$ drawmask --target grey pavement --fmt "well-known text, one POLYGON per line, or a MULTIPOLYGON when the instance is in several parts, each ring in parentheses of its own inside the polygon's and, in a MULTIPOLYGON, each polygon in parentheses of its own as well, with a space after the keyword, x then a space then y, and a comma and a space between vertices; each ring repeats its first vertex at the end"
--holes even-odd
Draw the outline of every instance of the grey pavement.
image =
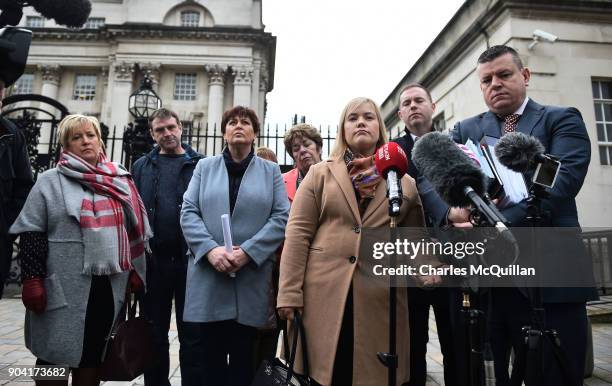
MULTIPOLYGON (((0 375, 0 385, 33 385, 33 381, 20 378, 9 379, 5 375, 7 366, 30 366, 34 364, 35 359, 29 351, 25 348, 23 334, 24 314, 25 310, 18 295, 0 301, 0 375)), ((593 322, 594 369, 593 375, 585 380, 584 385, 595 386, 612 385, 612 323, 597 323, 593 322)), ((436 331, 435 320, 432 313, 430 317, 430 338, 427 349, 428 377, 427 386, 444 385, 442 359, 439 342, 436 331)), ((173 316, 171 326, 170 337, 170 361, 171 368, 170 381, 172 385, 180 385, 181 379, 178 363, 178 352, 179 346, 175 321, 173 316)), ((140 377, 131 382, 104 382, 104 386, 121 386, 144 385, 143 377, 140 377)), ((612 297, 608 297, 607 301, 612 301, 612 297)), ((612 303, 608 304, 612 311, 612 303)))

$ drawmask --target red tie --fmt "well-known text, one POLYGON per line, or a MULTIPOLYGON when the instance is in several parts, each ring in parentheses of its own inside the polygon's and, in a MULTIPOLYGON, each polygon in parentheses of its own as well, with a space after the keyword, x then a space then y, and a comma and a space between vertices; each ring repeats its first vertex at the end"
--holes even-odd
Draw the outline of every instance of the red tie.
POLYGON ((517 114, 510 114, 504 118, 503 133, 504 134, 510 133, 515 131, 516 129, 517 123, 521 115, 517 114))

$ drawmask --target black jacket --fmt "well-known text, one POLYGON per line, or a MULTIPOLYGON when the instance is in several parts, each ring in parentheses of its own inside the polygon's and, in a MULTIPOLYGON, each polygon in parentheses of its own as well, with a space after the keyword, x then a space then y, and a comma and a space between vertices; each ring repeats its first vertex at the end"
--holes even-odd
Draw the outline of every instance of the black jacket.
POLYGON ((34 182, 33 178, 24 136, 15 126, 13 123, 2 117, 0 117, 0 218, 0 234, 4 237, 8 235, 8 230, 19 214, 34 182))
MULTIPOLYGON (((159 148, 157 145, 152 151, 138 159, 133 165, 132 172, 135 184, 140 194, 147 211, 149 222, 153 228, 154 235, 158 230, 154 229, 155 225, 155 212, 159 181, 159 169, 157 165, 157 161, 159 156, 159 148)), ((179 184, 176 185, 177 209, 182 205, 182 199, 191 179, 196 165, 204 156, 196 152, 187 144, 183 143, 182 146, 185 151, 184 160, 179 177, 179 184)), ((183 238, 182 243, 182 252, 186 253, 187 249, 183 238)), ((154 251, 155 249, 155 235, 150 242, 154 251)))
POLYGON ((406 134, 393 140, 403 149, 408 159, 408 175, 415 179, 419 193, 423 206, 426 221, 428 227, 432 227, 436 229, 444 225, 446 221, 446 216, 449 206, 441 198, 434 189, 430 182, 424 177, 420 173, 415 166, 411 159, 411 155, 414 145, 414 141, 409 131, 405 129, 406 134))

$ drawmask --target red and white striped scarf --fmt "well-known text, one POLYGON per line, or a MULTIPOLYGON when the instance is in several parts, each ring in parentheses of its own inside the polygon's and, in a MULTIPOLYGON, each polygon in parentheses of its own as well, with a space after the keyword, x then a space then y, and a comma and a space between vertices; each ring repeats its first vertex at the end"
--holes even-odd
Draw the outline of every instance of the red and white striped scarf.
POLYGON ((148 240, 152 235, 144 205, 129 173, 122 165, 111 162, 101 153, 97 166, 93 166, 72 152, 64 151, 61 155, 57 167, 58 172, 84 186, 86 193, 81 205, 80 224, 82 230, 84 246, 84 262, 83 273, 93 275, 109 275, 132 269, 132 261, 143 256, 148 245, 148 240))

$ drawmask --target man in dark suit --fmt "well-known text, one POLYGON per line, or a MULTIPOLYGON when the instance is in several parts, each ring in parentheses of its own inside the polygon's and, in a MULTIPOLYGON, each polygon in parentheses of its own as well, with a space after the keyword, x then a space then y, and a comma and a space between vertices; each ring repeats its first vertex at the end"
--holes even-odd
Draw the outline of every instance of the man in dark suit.
MULTIPOLYGON (((585 126, 578 109, 550 106, 543 106, 528 98, 526 91, 530 78, 530 70, 524 67, 516 51, 508 46, 493 46, 481 54, 478 60, 477 73, 484 99, 490 111, 458 122, 451 133, 455 142, 464 143, 470 138, 476 144, 485 135, 499 138, 506 133, 517 131, 536 137, 545 146, 545 153, 558 157, 561 167, 554 188, 548 189, 549 197, 541 200, 541 209, 546 215, 546 225, 553 227, 579 227, 575 198, 584 182, 590 159, 590 143, 585 126)), ((584 368, 587 337, 587 320, 585 302, 597 298, 595 288, 543 288, 541 292, 545 315, 546 329, 556 329, 561 340, 561 347, 568 359, 566 365, 560 366, 551 350, 544 357, 545 380, 537 385, 581 385, 584 368), (568 368, 573 377, 568 379, 568 368)), ((492 306, 490 310, 490 339, 494 357, 497 385, 509 385, 508 366, 510 346, 517 352, 513 368, 518 370, 526 361, 523 357, 524 334, 520 331, 523 326, 532 325, 533 296, 527 296, 532 290, 512 288, 493 288, 492 293, 492 306)), ((528 226, 527 215, 527 203, 523 201, 501 211, 513 226, 528 226)), ((558 240, 570 243, 580 249, 580 239, 577 234, 574 240, 558 240)))
MULTIPOLYGON (((428 323, 430 306, 434 309, 439 340, 443 357, 445 386, 456 385, 457 379, 455 372, 455 356, 450 324, 450 314, 451 308, 448 288, 440 288, 425 290, 418 288, 408 288, 409 317, 410 329, 410 386, 424 386, 426 382, 426 348, 428 340, 428 323)), ((422 85, 414 83, 404 86, 400 93, 398 115, 405 125, 405 135, 394 140, 402 147, 408 158, 410 158, 415 141, 423 135, 434 130, 432 120, 436 105, 432 101, 429 91, 422 85)), ((408 174, 416 180, 419 193, 424 209, 427 225, 437 231, 442 227, 452 222, 468 224, 469 213, 466 209, 456 208, 450 208, 433 189, 432 185, 421 175, 412 162, 409 162, 408 174)))

